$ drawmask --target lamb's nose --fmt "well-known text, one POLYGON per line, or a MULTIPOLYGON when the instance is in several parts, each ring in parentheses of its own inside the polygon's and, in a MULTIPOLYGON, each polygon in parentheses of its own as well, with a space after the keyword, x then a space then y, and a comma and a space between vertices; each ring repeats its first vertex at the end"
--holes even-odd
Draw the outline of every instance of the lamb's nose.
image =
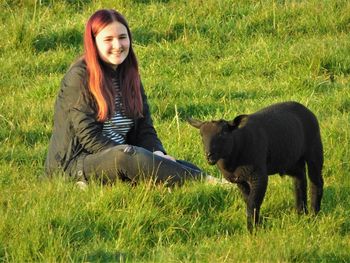
POLYGON ((215 154, 211 153, 206 153, 206 157, 208 162, 210 165, 214 165, 216 162, 217 161, 215 157, 215 154))
POLYGON ((206 152, 206 157, 209 161, 213 155, 213 154, 209 152, 207 154, 206 152))

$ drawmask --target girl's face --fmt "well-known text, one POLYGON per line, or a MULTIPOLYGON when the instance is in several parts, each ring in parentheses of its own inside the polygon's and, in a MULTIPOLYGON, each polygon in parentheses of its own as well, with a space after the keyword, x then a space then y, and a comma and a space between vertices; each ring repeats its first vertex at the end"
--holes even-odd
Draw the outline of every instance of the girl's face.
POLYGON ((122 24, 116 21, 114 21, 101 30, 96 36, 96 43, 99 55, 102 60, 108 64, 112 66, 112 68, 116 69, 118 65, 124 61, 128 55, 130 46, 130 41, 126 27, 122 24))

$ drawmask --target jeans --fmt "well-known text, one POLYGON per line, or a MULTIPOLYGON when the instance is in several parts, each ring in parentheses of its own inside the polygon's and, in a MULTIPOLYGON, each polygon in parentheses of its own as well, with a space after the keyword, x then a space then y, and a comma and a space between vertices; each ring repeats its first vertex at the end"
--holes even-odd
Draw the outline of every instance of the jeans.
POLYGON ((125 181, 137 182, 141 180, 153 180, 157 183, 164 183, 170 186, 177 184, 181 185, 187 179, 200 180, 204 176, 202 171, 196 166, 188 162, 180 160, 172 161, 157 155, 143 148, 130 145, 119 145, 97 153, 78 157, 75 164, 71 166, 69 173, 73 176, 75 176, 80 180, 88 180, 95 179, 100 180, 104 183, 113 182, 118 179, 125 181))

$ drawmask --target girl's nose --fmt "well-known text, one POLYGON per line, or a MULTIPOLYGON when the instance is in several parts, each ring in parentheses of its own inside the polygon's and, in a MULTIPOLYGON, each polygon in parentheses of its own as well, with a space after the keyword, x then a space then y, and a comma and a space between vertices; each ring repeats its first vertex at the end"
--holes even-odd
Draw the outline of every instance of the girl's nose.
POLYGON ((113 44, 113 48, 118 49, 121 47, 120 41, 118 39, 114 39, 112 43, 113 44))

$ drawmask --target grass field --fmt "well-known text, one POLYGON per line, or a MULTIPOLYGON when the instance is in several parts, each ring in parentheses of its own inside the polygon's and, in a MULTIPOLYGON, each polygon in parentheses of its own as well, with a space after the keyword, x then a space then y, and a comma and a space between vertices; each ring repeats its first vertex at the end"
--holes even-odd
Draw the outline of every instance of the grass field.
POLYGON ((345 0, 274 1, 214 0, 157 0, 91 1, 19 0, 0 0, 0 35, 0 230, 0 262, 350 262, 350 2, 345 0), (135 187, 120 183, 112 186, 102 186, 93 182, 86 191, 79 191, 73 183, 62 178, 40 180, 52 126, 53 104, 62 78, 68 67, 82 53, 82 36, 86 19, 98 8, 115 8, 124 14, 128 20, 134 37, 134 47, 139 60, 142 80, 149 98, 155 126, 169 154, 195 163, 215 176, 221 177, 216 167, 206 164, 198 131, 190 127, 184 120, 190 116, 202 119, 224 118, 229 120, 239 114, 253 112, 274 102, 293 100, 306 104, 319 118, 325 154, 324 174, 325 186, 321 213, 317 216, 298 216, 295 212, 292 179, 272 175, 261 211, 263 223, 256 235, 249 235, 246 229, 245 206, 236 186, 226 188, 198 183, 190 183, 170 191, 164 187, 142 183, 135 187))

